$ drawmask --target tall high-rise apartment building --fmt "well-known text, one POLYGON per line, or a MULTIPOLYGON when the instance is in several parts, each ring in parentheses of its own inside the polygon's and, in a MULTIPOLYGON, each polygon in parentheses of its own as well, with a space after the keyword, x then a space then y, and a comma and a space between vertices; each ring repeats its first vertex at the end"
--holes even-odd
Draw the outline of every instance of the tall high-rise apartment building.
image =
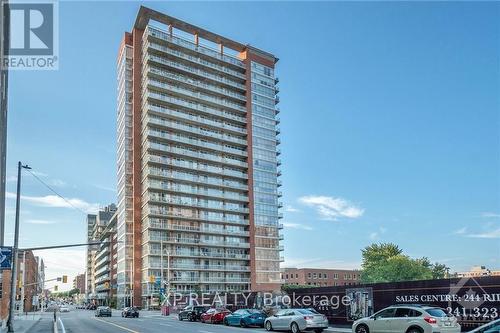
POLYGON ((271 54, 145 7, 141 7, 132 31, 125 33, 119 52, 117 67, 118 77, 117 141, 118 210, 117 233, 118 240, 117 293, 119 306, 131 304, 147 307, 149 298, 158 292, 158 284, 149 281, 170 277, 170 290, 180 292, 249 291, 277 290, 282 282, 280 274, 281 250, 279 187, 279 129, 277 85, 274 69, 277 58, 271 54))

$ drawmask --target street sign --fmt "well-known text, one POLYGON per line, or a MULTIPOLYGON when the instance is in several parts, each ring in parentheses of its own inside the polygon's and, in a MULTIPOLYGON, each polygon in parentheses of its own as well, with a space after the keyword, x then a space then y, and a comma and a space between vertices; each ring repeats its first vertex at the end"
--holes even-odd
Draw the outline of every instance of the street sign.
POLYGON ((161 288, 159 289, 160 293, 160 294, 164 294, 165 292, 165 288, 161 288))
POLYGON ((0 247, 0 270, 2 270, 11 269, 12 251, 12 247, 0 247))

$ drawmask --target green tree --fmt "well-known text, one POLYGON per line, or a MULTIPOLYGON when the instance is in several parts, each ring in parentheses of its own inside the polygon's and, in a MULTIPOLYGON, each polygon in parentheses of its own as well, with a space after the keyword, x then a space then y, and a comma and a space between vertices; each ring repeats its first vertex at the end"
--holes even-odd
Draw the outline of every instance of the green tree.
POLYGON ((361 278, 364 283, 392 282, 418 280, 442 278, 445 277, 448 268, 444 265, 438 263, 432 264, 429 259, 425 257, 415 259, 403 254, 403 251, 397 245, 390 243, 383 243, 381 244, 373 244, 362 250, 363 261, 362 262, 362 271, 361 278))

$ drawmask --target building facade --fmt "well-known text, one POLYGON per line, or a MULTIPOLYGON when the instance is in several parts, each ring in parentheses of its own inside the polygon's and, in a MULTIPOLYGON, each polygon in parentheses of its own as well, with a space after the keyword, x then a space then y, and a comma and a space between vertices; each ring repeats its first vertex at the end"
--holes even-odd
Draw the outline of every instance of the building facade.
POLYGON ((117 209, 114 204, 110 204, 99 211, 96 215, 90 214, 87 217, 88 228, 92 228, 88 232, 88 242, 100 242, 101 244, 96 246, 89 246, 87 249, 87 264, 86 271, 87 275, 86 298, 88 302, 98 303, 98 293, 97 286, 101 283, 100 279, 104 279, 103 274, 106 273, 109 256, 100 255, 107 249, 109 244, 102 244, 104 240, 103 237, 109 231, 108 227, 116 213, 117 209))
POLYGON ((83 273, 76 276, 73 281, 73 289, 78 289, 80 294, 85 294, 86 292, 86 284, 85 273, 83 273))
POLYGON ((277 80, 274 69, 277 59, 273 55, 147 8, 141 6, 132 32, 125 33, 119 52, 117 67, 118 77, 117 143, 118 213, 117 230, 118 242, 118 306, 129 305, 146 306, 149 298, 158 294, 160 283, 149 282, 170 279, 170 291, 183 292, 247 291, 278 290, 282 282, 280 274, 281 250, 279 187, 279 142, 277 80))
POLYGON ((99 305, 116 305, 115 296, 116 298, 116 280, 117 258, 117 244, 116 231, 117 213, 115 213, 107 225, 101 233, 99 239, 101 242, 99 249, 96 253, 95 262, 95 287, 97 303, 99 305))
POLYGON ((326 286, 335 286, 356 285, 361 283, 361 271, 359 270, 326 269, 304 268, 286 268, 283 270, 282 277, 286 284, 297 285, 326 286))

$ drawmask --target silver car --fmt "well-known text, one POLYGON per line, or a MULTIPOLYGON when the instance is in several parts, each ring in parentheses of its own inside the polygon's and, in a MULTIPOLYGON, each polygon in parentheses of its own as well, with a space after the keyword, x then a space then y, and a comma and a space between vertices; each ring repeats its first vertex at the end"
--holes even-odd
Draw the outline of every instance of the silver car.
POLYGON ((328 328, 328 320, 324 315, 313 312, 307 309, 281 309, 276 314, 265 319, 264 326, 267 331, 279 330, 290 331, 297 333, 304 331, 313 331, 317 333, 323 332, 324 329, 328 328))
POLYGON ((403 332, 410 333, 460 333, 461 328, 454 316, 448 314, 442 309, 437 307, 418 305, 399 305, 389 307, 382 310, 369 317, 360 319, 354 322, 352 328, 353 333, 399 333, 403 332))

